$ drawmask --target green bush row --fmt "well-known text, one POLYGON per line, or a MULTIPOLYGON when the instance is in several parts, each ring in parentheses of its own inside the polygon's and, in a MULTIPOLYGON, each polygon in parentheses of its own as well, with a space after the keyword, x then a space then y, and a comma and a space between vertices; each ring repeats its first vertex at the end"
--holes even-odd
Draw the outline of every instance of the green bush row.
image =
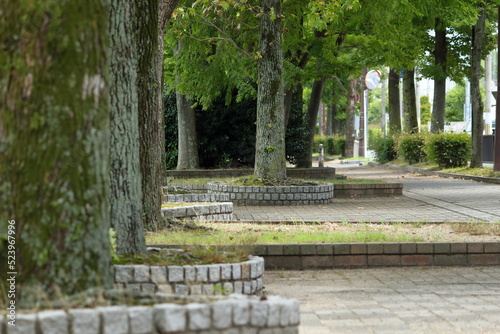
POLYGON ((396 138, 390 137, 383 137, 376 139, 372 146, 376 156, 377 161, 383 163, 393 160, 399 156, 405 161, 411 164, 427 161, 437 164, 443 168, 449 168, 466 166, 471 153, 471 138, 469 134, 465 133, 437 133, 437 134, 423 133, 413 134, 403 135, 396 138))
POLYGON ((314 139, 313 152, 315 153, 319 153, 319 144, 323 144, 324 150, 325 155, 344 155, 346 143, 345 137, 340 135, 327 136, 319 135, 315 135, 314 139))

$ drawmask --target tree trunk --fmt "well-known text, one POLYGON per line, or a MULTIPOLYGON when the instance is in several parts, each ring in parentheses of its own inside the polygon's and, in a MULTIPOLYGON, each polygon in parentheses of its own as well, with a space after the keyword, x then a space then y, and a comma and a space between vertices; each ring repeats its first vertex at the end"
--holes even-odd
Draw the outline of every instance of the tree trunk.
POLYGON ((403 75, 403 106, 405 122, 405 132, 410 133, 418 133, 418 127, 417 106, 416 101, 415 78, 415 74, 414 70, 404 70, 403 75))
POLYGON ((155 230, 159 228, 161 221, 162 188, 164 168, 163 163, 164 148, 163 115, 161 102, 162 86, 162 64, 158 56, 159 42, 159 0, 136 0, 137 6, 137 35, 138 67, 137 82, 139 106, 140 152, 140 160, 142 179, 142 189, 143 199, 142 204, 144 213, 143 218, 145 228, 149 230, 155 230))
POLYGON ((472 108, 472 153, 470 167, 482 167, 483 165, 482 149, 483 139, 483 112, 484 107, 480 91, 480 81, 482 73, 481 62, 482 58, 485 30, 486 12, 484 3, 481 4, 482 9, 480 15, 476 24, 473 28, 472 49, 472 73, 470 82, 471 86, 472 108))
POLYGON ((431 132, 435 133, 444 130, 444 129, 446 94, 446 80, 447 76, 446 59, 447 48, 446 33, 446 29, 440 19, 436 17, 435 28, 435 47, 434 54, 436 67, 440 72, 435 74, 434 87, 434 93, 431 126, 431 132))
POLYGON ((388 82, 389 102, 389 132, 392 136, 401 132, 401 123, 400 104, 399 81, 399 75, 394 69, 390 69, 388 82))
POLYGON ((146 251, 142 218, 142 202, 141 179, 139 159, 139 130, 138 125, 137 74, 136 70, 137 66, 136 51, 134 36, 135 1, 113 0, 110 3, 110 11, 114 14, 109 16, 111 66, 110 73, 110 128, 111 132, 110 153, 110 186, 111 224, 115 227, 117 240, 117 254, 134 254, 146 251))
POLYGON ((349 80, 349 86, 347 99, 346 118, 346 140, 345 157, 349 158, 354 156, 354 146, 355 136, 354 123, 356 111, 356 104, 357 82, 356 78, 349 80))
POLYGON ((198 169, 199 167, 198 143, 197 139, 195 111, 192 107, 193 101, 187 99, 185 95, 178 93, 176 94, 177 104, 178 128, 178 159, 177 168, 178 170, 189 169, 198 169))
MULTIPOLYGON (((110 219, 109 204, 109 128, 108 59, 107 2, 102 0, 74 1, 51 1, 49 6, 43 0, 31 1, 29 6, 20 6, 18 1, 4 0, 2 6, 2 19, 0 58, 4 60, 0 67, 0 88, 2 95, 0 102, 0 126, 3 138, 0 142, 0 215, 1 226, 0 242, 6 244, 7 223, 13 228, 15 240, 16 266, 5 268, 7 261, 1 261, 2 273, 16 272, 17 299, 35 302, 41 299, 73 294, 94 287, 103 286, 108 287, 113 285, 109 236, 110 219)), ((7 259, 7 248, 3 246, 1 259, 7 259)))
POLYGON ((325 77, 320 80, 317 80, 313 82, 311 95, 307 110, 308 122, 308 145, 306 157, 308 159, 304 162, 304 166, 298 166, 305 168, 312 168, 312 157, 315 133, 318 113, 321 101, 321 98, 326 81, 325 77))
POLYGON ((258 62, 257 122, 255 168, 254 174, 256 178, 269 179, 286 179, 285 140, 285 128, 283 62, 281 43, 281 0, 261 0, 262 14, 260 18, 259 41, 259 49, 262 57, 258 62))

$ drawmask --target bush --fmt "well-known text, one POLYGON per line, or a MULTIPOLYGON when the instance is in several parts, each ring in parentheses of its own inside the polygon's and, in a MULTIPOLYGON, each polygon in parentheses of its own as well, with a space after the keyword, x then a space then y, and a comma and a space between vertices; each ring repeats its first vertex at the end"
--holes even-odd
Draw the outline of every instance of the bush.
POLYGON ((411 135, 404 135, 398 139, 398 155, 410 164, 413 164, 425 161, 426 157, 426 154, 424 150, 425 144, 425 137, 421 134, 415 134, 411 135))
POLYGON ((471 152, 471 138, 469 134, 465 133, 439 133, 430 135, 426 143, 425 148, 426 153, 430 161, 436 163, 443 168, 449 168, 466 166, 471 152))
POLYGON ((375 161, 382 163, 386 163, 393 160, 397 158, 397 152, 395 146, 395 141, 393 137, 382 137, 377 139, 373 141, 372 147, 375 153, 375 161))
POLYGON ((345 149, 346 141, 344 136, 337 135, 331 136, 315 135, 314 139, 313 150, 314 153, 319 153, 319 144, 323 144, 325 155, 344 155, 345 149))

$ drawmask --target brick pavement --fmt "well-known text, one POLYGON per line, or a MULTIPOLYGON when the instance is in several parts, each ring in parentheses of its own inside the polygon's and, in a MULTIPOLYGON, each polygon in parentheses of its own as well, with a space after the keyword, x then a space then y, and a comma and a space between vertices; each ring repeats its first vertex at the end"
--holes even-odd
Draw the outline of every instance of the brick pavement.
POLYGON ((267 294, 300 299, 301 319, 300 334, 367 333, 500 333, 500 267, 430 267, 324 270, 326 271, 265 271, 265 286, 267 294))
MULTIPOLYGON (((290 271, 266 271, 264 282, 267 294, 299 299, 301 306, 301 319, 300 334, 364 333, 500 333, 500 266, 485 267, 411 267, 290 271)), ((377 178, 404 184, 403 197, 368 199, 335 199, 330 205, 286 207, 235 207, 236 218, 242 220, 303 221, 465 222, 481 221, 488 222, 500 222, 500 185, 484 184, 475 182, 404 173, 385 168, 364 166, 353 168, 338 168, 337 173, 356 178, 377 178)))
POLYGON ((426 176, 402 172, 383 167, 376 167, 362 166, 360 167, 338 168, 336 173, 345 175, 351 178, 374 179, 383 179, 389 182, 400 182, 404 184, 403 196, 396 197, 348 199, 334 199, 331 204, 304 206, 269 207, 234 206, 235 219, 243 221, 290 221, 309 222, 322 221, 375 222, 500 222, 500 185, 482 183, 471 181, 441 178, 434 176, 426 176))

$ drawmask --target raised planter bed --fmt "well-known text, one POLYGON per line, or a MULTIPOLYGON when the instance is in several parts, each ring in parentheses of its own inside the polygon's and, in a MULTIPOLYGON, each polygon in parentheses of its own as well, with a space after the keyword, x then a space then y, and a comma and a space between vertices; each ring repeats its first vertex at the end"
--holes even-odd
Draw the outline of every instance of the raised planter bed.
POLYGON ((298 333, 298 327, 300 320, 300 312, 298 300, 292 299, 287 299, 271 296, 265 300, 255 297, 235 295, 229 297, 219 298, 212 297, 212 301, 202 302, 198 301, 186 304, 163 303, 152 306, 114 306, 78 309, 41 311, 27 314, 19 312, 16 316, 15 327, 10 325, 4 315, 0 315, 0 333, 13 334, 117 334, 146 334, 155 333, 166 334, 219 333, 298 333))
POLYGON ((229 194, 231 202, 238 205, 267 206, 303 205, 322 204, 330 203, 333 197, 334 185, 330 183, 314 186, 233 186, 221 184, 217 182, 208 182, 208 193, 215 193, 229 194))
POLYGON ((403 183, 375 183, 357 184, 353 183, 351 184, 334 184, 335 198, 355 198, 378 197, 403 196, 403 183))
POLYGON ((172 293, 183 296, 190 295, 208 295, 237 293, 250 295, 260 293, 263 285, 264 261, 263 257, 251 257, 250 260, 240 263, 185 266, 159 266, 137 265, 115 265, 115 287, 132 291, 153 293, 157 292, 172 293))
POLYGON ((162 217, 167 218, 190 219, 198 219, 213 220, 228 221, 233 220, 233 202, 223 202, 221 203, 215 203, 200 205, 195 205, 171 208, 162 208, 161 211, 162 217))
POLYGON ((407 243, 362 243, 340 244, 284 244, 260 245, 255 247, 254 253, 265 258, 266 269, 289 269, 293 270, 312 269, 322 269, 391 266, 473 266, 500 265, 500 242, 439 242, 435 243, 423 242, 411 242, 407 243))

